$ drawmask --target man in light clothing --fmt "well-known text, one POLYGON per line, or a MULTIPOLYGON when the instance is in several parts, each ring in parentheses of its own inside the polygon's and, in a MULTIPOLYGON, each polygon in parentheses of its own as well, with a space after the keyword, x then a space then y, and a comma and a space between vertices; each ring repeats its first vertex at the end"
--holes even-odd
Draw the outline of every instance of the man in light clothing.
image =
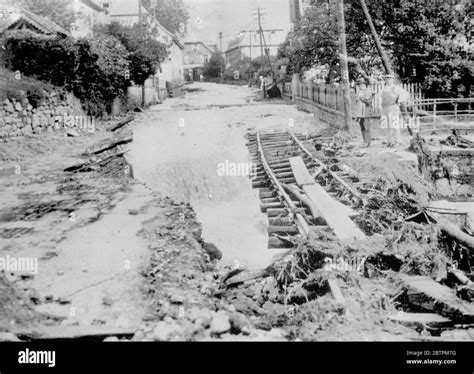
POLYGON ((392 147, 401 146, 401 130, 402 120, 400 114, 400 101, 409 101, 401 87, 395 84, 395 80, 393 75, 389 74, 384 76, 385 82, 385 87, 380 94, 381 98, 381 127, 387 129, 387 146, 392 147))
POLYGON ((372 108, 372 104, 374 93, 368 86, 366 80, 362 78, 359 78, 356 83, 356 90, 357 88, 353 110, 353 116, 359 124, 364 142, 369 147, 371 143, 371 137, 370 124, 368 119, 372 116, 373 112, 372 108))

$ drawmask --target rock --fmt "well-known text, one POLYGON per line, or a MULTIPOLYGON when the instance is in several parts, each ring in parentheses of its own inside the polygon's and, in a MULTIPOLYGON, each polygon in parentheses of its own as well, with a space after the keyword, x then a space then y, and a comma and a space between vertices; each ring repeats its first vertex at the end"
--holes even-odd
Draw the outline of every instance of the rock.
POLYGON ((192 307, 185 315, 186 318, 192 322, 194 322, 198 325, 198 320, 202 322, 199 323, 204 327, 209 327, 213 318, 212 312, 209 310, 204 308, 200 309, 196 307, 192 307))
POLYGON ((33 128, 39 127, 41 124, 41 119, 39 115, 40 114, 35 113, 34 115, 33 113, 32 120, 32 124, 33 128))
POLYGON ((114 303, 112 298, 108 296, 104 296, 102 299, 102 304, 106 306, 112 306, 113 304, 114 303))
POLYGON ((203 241, 202 246, 204 250, 209 256, 211 260, 220 260, 222 257, 222 252, 212 243, 208 243, 204 242, 203 241))
POLYGON ((464 330, 448 330, 441 333, 441 338, 452 341, 471 341, 472 339, 468 331, 464 330))
POLYGON ((139 214, 139 211, 136 209, 131 209, 127 212, 131 215, 135 215, 134 216, 139 214))
POLYGON ((258 329, 254 330, 252 330, 250 334, 250 340, 255 341, 286 341, 286 335, 287 335, 285 331, 281 329, 271 329, 270 331, 266 331, 258 329))
POLYGON ((286 308, 284 305, 268 301, 262 305, 262 309, 265 311, 266 316, 273 326, 282 326, 287 322, 288 318, 288 313, 286 308))
POLYGON ((115 342, 119 341, 119 338, 114 336, 110 336, 112 337, 108 337, 103 340, 103 342, 115 342))
POLYGON ((79 137, 80 135, 77 131, 73 129, 69 129, 66 133, 67 136, 70 137, 79 137))
POLYGON ((132 341, 140 341, 144 340, 146 336, 144 331, 140 330, 133 335, 132 341))
POLYGON ((8 113, 13 113, 15 111, 14 107, 11 102, 7 99, 3 101, 4 106, 4 110, 8 113))
POLYGON ((231 314, 230 319, 231 327, 233 332, 240 333, 246 330, 248 331, 250 323, 244 315, 240 313, 235 313, 231 314))
POLYGON ((18 102, 16 102, 14 106, 15 111, 20 112, 22 112, 23 108, 21 104, 18 102))
POLYGON ((64 297, 60 297, 55 301, 58 303, 62 305, 70 304, 71 302, 71 300, 64 297))
POLYGON ((257 303, 250 298, 245 296, 241 294, 238 294, 230 301, 234 307, 236 311, 242 313, 246 315, 259 315, 263 314, 263 310, 257 304, 257 303))
POLYGON ((253 324, 255 328, 262 330, 268 331, 272 330, 272 325, 270 321, 268 319, 264 318, 257 318, 254 322, 253 324))
POLYGON ((268 334, 269 338, 272 340, 286 340, 287 334, 283 329, 277 328, 273 328, 268 334))
POLYGON ((243 326, 245 327, 242 327, 241 332, 242 334, 247 336, 251 334, 251 328, 247 326, 243 326))
POLYGON ((60 326, 75 326, 79 325, 79 321, 72 319, 68 318, 61 321, 60 326))
POLYGON ((0 332, 0 342, 16 342, 21 341, 15 334, 8 332, 0 332))
POLYGON ((280 294, 278 287, 277 280, 273 277, 267 277, 264 281, 264 283, 261 292, 263 294, 264 298, 272 302, 275 302, 279 300, 280 294))
POLYGON ((33 304, 37 305, 41 303, 41 297, 38 291, 37 291, 33 289, 29 289, 25 294, 25 297, 30 300, 33 304))
POLYGON ((168 321, 162 321, 157 324, 153 332, 153 336, 154 340, 159 341, 169 341, 175 338, 180 338, 182 335, 182 329, 177 323, 168 321))
POLYGON ((30 125, 27 126, 22 129, 23 136, 24 135, 28 136, 33 134, 33 131, 30 125))
POLYGON ((49 315, 58 319, 63 319, 68 317, 70 312, 70 307, 66 305, 62 305, 55 303, 48 303, 46 304, 42 304, 36 307, 36 309, 39 313, 43 313, 49 315))
POLYGON ((211 333, 218 334, 222 334, 231 330, 231 324, 228 315, 224 312, 219 311, 221 312, 216 312, 211 322, 210 329, 211 333))
POLYGON ((170 297, 170 302, 173 304, 183 304, 186 298, 180 295, 174 294, 170 297))

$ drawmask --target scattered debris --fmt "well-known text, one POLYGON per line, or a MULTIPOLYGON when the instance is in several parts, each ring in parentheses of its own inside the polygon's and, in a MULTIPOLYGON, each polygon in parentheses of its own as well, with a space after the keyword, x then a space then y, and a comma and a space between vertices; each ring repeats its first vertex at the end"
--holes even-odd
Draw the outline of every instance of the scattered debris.
POLYGON ((445 286, 441 285, 429 278, 424 276, 401 276, 403 292, 399 299, 404 305, 408 305, 423 310, 437 313, 459 323, 474 323, 474 305, 468 303, 459 299, 451 289, 445 286))

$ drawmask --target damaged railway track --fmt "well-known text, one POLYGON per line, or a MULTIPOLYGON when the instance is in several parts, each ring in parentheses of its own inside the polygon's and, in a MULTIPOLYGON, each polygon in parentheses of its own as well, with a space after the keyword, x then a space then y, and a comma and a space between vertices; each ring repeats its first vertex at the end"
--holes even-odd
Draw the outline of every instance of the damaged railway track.
POLYGON ((349 173, 327 165, 312 154, 298 136, 291 132, 264 134, 258 132, 248 135, 249 142, 248 146, 252 161, 257 164, 252 179, 252 187, 260 189, 261 211, 267 214, 269 219, 269 248, 294 248, 295 241, 292 237, 299 236, 306 238, 311 232, 318 231, 332 232, 342 241, 348 243, 366 238, 364 234, 349 218, 357 216, 357 210, 364 204, 360 193, 350 184, 359 180, 349 173))
MULTIPOLYGON (((408 270, 412 258, 391 253, 386 241, 393 235, 403 236, 393 228, 372 239, 373 234, 355 223, 358 216, 374 208, 369 203, 370 191, 383 195, 383 190, 374 190, 374 180, 368 179, 344 165, 336 158, 337 146, 335 141, 322 151, 323 139, 310 138, 287 131, 275 133, 249 133, 247 146, 255 169, 251 176, 252 186, 260 190, 261 211, 268 215, 268 249, 284 248, 288 250, 281 262, 274 264, 263 271, 250 273, 235 271, 224 282, 227 288, 263 277, 274 276, 284 297, 284 304, 302 304, 330 292, 336 304, 344 307, 357 291, 351 289, 350 272, 357 272, 356 279, 365 279, 370 283, 375 271, 387 286, 384 295, 395 303, 385 311, 387 321, 413 328, 418 331, 427 330, 432 336, 440 336, 441 332, 474 327, 474 307, 471 302, 472 280, 468 279, 463 272, 448 267, 447 275, 461 273, 454 282, 442 282, 426 273, 408 270), (344 262, 353 256, 364 259, 356 269, 330 269, 325 266, 325 259, 340 257, 344 262), (379 269, 380 261, 387 262, 379 269), (394 315, 392 307, 399 311, 394 315)), ((445 234, 444 225, 428 222, 420 225, 414 230, 431 230, 445 234)), ((457 229, 450 237, 469 247, 470 240, 459 240, 460 236, 457 229)), ((409 223, 410 219, 405 215, 401 220, 409 223)), ((438 250, 441 255, 443 249, 441 244, 438 250)))

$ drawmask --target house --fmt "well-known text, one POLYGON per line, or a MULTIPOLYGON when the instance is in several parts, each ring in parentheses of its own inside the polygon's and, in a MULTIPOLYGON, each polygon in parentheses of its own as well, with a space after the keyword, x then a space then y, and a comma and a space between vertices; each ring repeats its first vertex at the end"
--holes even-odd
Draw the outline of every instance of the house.
POLYGON ((24 9, 17 7, 7 7, 0 9, 0 35, 1 35, 8 31, 21 30, 28 30, 42 35, 59 36, 65 37, 69 36, 69 32, 49 19, 40 16, 24 9))
POLYGON ((225 52, 226 63, 228 66, 243 59, 245 56, 253 59, 262 55, 262 51, 265 57, 267 53, 265 50, 267 47, 268 55, 273 56, 277 56, 279 47, 286 37, 286 35, 283 29, 279 30, 265 30, 263 32, 266 44, 260 40, 260 34, 258 30, 245 31, 238 34, 231 39, 225 52))
POLYGON ((95 27, 105 25, 111 22, 108 12, 108 3, 90 0, 73 0, 73 9, 75 17, 75 21, 71 28, 71 35, 75 38, 80 38, 90 36, 92 35, 95 27))
POLYGON ((122 0, 108 0, 107 7, 111 21, 116 21, 126 26, 132 26, 139 23, 140 17, 142 18, 142 22, 148 33, 156 37, 156 40, 167 45, 169 53, 167 60, 161 63, 161 68, 157 73, 151 83, 152 86, 156 86, 163 91, 166 87, 167 81, 172 87, 175 92, 180 90, 184 83, 184 69, 183 64, 184 46, 176 36, 161 25, 143 6, 139 9, 138 1, 122 0))
MULTIPOLYGON (((24 30, 28 30, 35 33, 48 36, 53 36, 68 37, 69 32, 50 20, 23 9, 16 7, 6 7, 1 9, 0 10, 0 37, 5 33, 9 31, 24 30)), ((5 59, 4 50, 0 47, 0 67, 5 67, 5 59)))
POLYGON ((203 70, 205 65, 209 60, 211 56, 214 51, 210 47, 199 41, 200 42, 184 42, 184 68, 185 80, 189 81, 200 80, 200 76, 203 74, 203 70))

